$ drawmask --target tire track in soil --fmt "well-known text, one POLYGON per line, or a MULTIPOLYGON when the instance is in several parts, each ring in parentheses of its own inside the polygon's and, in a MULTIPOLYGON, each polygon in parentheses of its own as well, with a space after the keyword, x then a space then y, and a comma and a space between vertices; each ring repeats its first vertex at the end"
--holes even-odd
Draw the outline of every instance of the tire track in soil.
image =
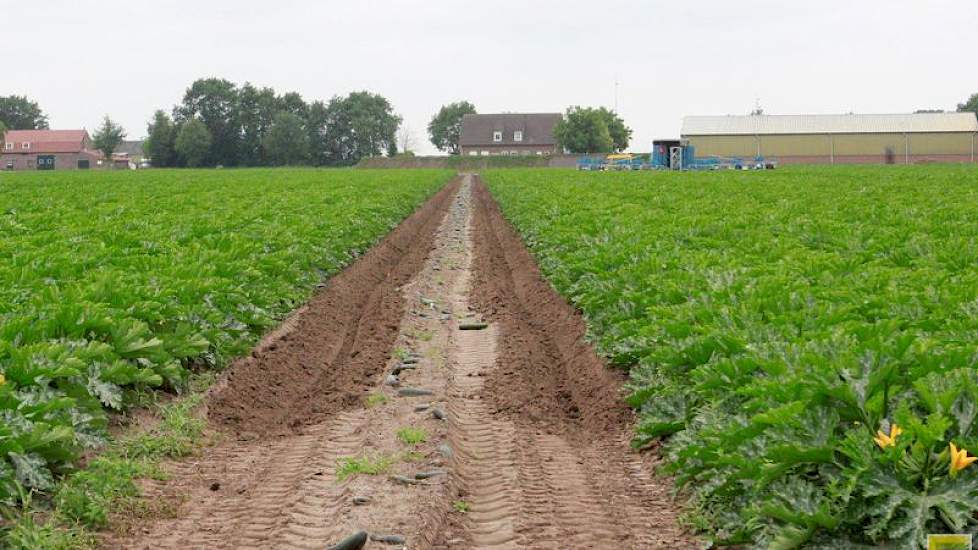
MULTIPOLYGON (((464 549, 691 548, 697 545, 678 528, 668 482, 651 476, 652 461, 628 448, 632 416, 619 397, 621 379, 607 369, 584 343, 581 317, 552 291, 476 176, 464 178, 460 184, 445 189, 376 248, 334 279, 269 342, 263 342, 251 357, 236 363, 208 401, 211 423, 231 436, 197 458, 167 465, 172 481, 146 484, 149 496, 175 505, 178 513, 135 532, 105 535, 105 546, 123 548, 325 548, 357 530, 405 536, 408 549, 464 549), (446 468, 448 474, 404 487, 385 475, 337 478, 338 459, 353 456, 393 458, 391 474, 411 476, 420 471, 446 468), (432 390, 431 397, 401 397, 385 376, 409 351, 419 361, 399 376, 399 385, 432 390), (394 435, 403 425, 424 428, 428 441, 409 448, 394 435), (491 322, 485 330, 458 331, 460 323, 485 318, 491 322), (385 403, 366 407, 367 394, 384 395, 385 403), (447 422, 432 418, 431 408, 446 410, 447 422), (352 504, 354 495, 373 498, 366 506, 352 504), (465 514, 452 509, 460 500, 469 506, 465 514)), ((399 547, 368 541, 367 549, 399 547)))
MULTIPOLYGON (((405 401, 397 406, 365 408, 366 392, 381 390, 385 371, 396 362, 390 355, 396 341, 409 346, 413 342, 396 320, 404 315, 408 298, 402 290, 426 269, 429 252, 435 249, 459 186, 457 180, 443 189, 353 265, 331 279, 311 301, 257 346, 252 356, 236 361, 209 393, 205 409, 212 433, 223 440, 196 457, 163 465, 170 480, 144 483, 144 497, 174 510, 173 516, 152 522, 129 518, 101 536, 103 548, 322 548, 359 529, 384 530, 411 525, 438 529, 419 512, 427 508, 448 509, 446 482, 421 490, 393 487, 387 477, 337 479, 338 460, 343 457, 394 455, 397 444, 391 427, 413 412, 413 404, 405 401), (377 507, 354 507, 350 500, 353 494, 369 494, 379 501, 377 507), (441 492, 442 506, 423 506, 441 492)), ((416 465, 396 464, 396 469, 432 468, 439 463, 433 443, 429 449, 419 449, 416 465)), ((417 532, 404 532, 416 540, 421 538, 417 532)))
POLYGON ((455 347, 458 353, 456 380, 476 377, 476 381, 458 383, 463 401, 452 405, 458 427, 453 435, 461 452, 458 462, 459 491, 472 501, 472 512, 462 521, 451 521, 442 541, 462 539, 468 547, 550 549, 582 548, 695 548, 699 544, 678 526, 678 507, 670 496, 671 482, 652 476, 653 461, 631 450, 629 443, 634 416, 621 399, 621 376, 608 369, 583 340, 586 328, 580 314, 559 297, 542 276, 520 238, 504 219, 484 184, 473 177, 471 225, 468 238, 469 260, 465 293, 455 293, 458 303, 473 307, 491 320, 491 329, 472 336, 459 334, 455 347))

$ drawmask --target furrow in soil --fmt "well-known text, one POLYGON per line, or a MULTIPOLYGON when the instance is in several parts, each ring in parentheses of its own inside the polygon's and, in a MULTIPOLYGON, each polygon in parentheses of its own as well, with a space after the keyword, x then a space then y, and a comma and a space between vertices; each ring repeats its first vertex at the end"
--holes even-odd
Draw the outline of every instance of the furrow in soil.
POLYGON ((379 245, 334 279, 249 357, 236 363, 207 400, 209 424, 221 440, 197 457, 167 465, 172 480, 147 484, 148 493, 171 517, 134 524, 102 539, 106 546, 125 548, 326 548, 363 529, 373 537, 365 548, 455 549, 628 549, 697 547, 677 524, 678 508, 669 495, 669 481, 651 475, 656 458, 630 450, 628 442, 634 417, 621 400, 622 377, 608 369, 585 342, 581 316, 553 291, 477 176, 466 176, 437 195, 379 245))
MULTIPOLYGON (((445 226, 459 187, 457 182, 447 186, 374 248, 328 282, 314 298, 260 344, 249 357, 236 361, 207 397, 206 406, 210 435, 218 442, 197 456, 163 466, 170 479, 147 484, 147 509, 166 511, 154 519, 125 517, 114 518, 113 531, 102 535, 104 548, 323 548, 363 528, 374 534, 405 536, 409 541, 423 540, 438 528, 424 521, 426 509, 434 509, 442 519, 450 505, 447 494, 448 476, 417 487, 395 485, 387 475, 413 476, 418 471, 433 471, 444 464, 436 449, 442 424, 414 412, 413 399, 399 399, 395 388, 384 385, 387 374, 398 362, 394 349, 416 349, 418 327, 403 326, 399 320, 414 321, 406 288, 429 278, 432 254, 452 231, 445 226), (409 446, 397 440, 396 427, 418 424, 429 428, 428 442, 409 446), (385 467, 373 474, 340 471, 351 460, 371 460, 385 467), (387 403, 371 407, 370 395, 384 395, 387 403), (370 498, 370 505, 353 504, 353 496, 370 498), (428 505, 440 494, 437 506, 428 505)), ((445 363, 434 356, 419 363, 445 363)))

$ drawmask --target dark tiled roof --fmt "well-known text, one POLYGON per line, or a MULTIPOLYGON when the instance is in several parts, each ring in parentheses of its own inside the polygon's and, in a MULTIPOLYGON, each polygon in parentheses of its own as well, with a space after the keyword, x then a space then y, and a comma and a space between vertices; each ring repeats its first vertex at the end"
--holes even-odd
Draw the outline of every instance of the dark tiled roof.
POLYGON ((124 141, 117 146, 113 153, 117 155, 142 156, 143 154, 143 141, 139 140, 133 141, 124 141))
POLYGON ((563 116, 559 113, 531 113, 525 114, 507 113, 505 114, 471 114, 463 116, 460 142, 460 146, 505 145, 555 145, 556 141, 553 135, 553 129, 555 125, 563 116), (493 135, 495 131, 502 131, 502 142, 493 142, 493 135), (514 141, 514 131, 523 131, 523 139, 519 142, 514 141))

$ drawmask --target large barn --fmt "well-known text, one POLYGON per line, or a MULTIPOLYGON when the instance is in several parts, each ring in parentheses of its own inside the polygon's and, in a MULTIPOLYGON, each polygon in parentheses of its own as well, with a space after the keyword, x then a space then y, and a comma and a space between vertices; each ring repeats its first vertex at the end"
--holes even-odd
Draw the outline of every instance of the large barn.
POLYGON ((807 163, 830 164, 853 163, 882 163, 911 164, 921 162, 975 162, 978 124, 975 113, 957 112, 877 115, 758 115, 736 116, 688 116, 683 119, 682 137, 694 146, 697 156, 751 157, 760 156, 784 163, 807 163))

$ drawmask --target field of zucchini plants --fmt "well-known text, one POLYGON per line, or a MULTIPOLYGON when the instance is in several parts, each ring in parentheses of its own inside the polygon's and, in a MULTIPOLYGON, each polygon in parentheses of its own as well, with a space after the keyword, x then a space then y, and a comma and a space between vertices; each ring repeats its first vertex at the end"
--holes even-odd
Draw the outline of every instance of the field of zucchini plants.
POLYGON ((107 410, 123 410, 140 392, 150 388, 184 389, 190 369, 219 367, 248 349, 262 333, 302 302, 322 279, 341 269, 395 226, 452 177, 449 171, 252 170, 244 171, 58 172, 0 175, 0 511, 24 490, 48 491, 59 473, 70 470, 84 450, 98 447, 106 438, 107 410))
POLYGON ((978 451, 978 175, 973 167, 908 167, 791 168, 759 173, 585 173, 549 170, 500 170, 485 173, 483 178, 557 290, 585 313, 594 345, 612 364, 631 370, 629 402, 640 411, 637 446, 661 441, 666 467, 690 498, 688 521, 717 544, 748 544, 763 548, 924 547, 927 533, 970 533, 978 529, 978 465, 970 465, 978 451))

